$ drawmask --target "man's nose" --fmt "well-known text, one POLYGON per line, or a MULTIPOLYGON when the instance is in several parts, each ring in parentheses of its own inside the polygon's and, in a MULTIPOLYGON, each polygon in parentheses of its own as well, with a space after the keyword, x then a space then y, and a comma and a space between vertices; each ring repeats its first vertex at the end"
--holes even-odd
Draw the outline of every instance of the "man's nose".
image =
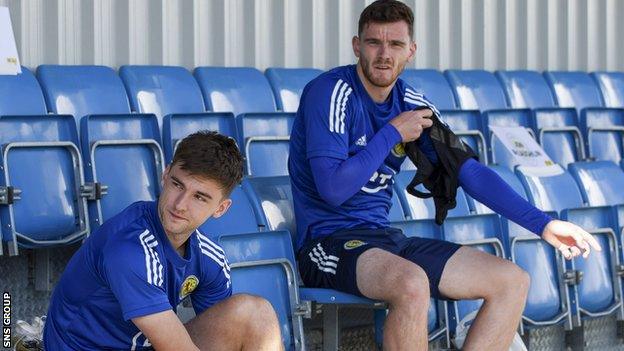
POLYGON ((176 198, 174 203, 174 207, 176 211, 180 211, 181 212, 185 211, 187 207, 188 197, 186 192, 181 192, 176 198))

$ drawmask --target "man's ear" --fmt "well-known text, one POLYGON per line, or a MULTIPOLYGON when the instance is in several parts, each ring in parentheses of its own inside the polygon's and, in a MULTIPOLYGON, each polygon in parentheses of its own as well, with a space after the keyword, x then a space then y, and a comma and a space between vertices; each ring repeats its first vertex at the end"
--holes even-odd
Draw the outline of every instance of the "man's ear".
POLYGON ((358 36, 354 36, 352 39, 352 46, 354 54, 358 59, 360 56, 360 40, 358 36))
POLYGON ((167 166, 163 172, 161 176, 161 189, 164 188, 164 184, 166 175, 169 173, 171 165, 167 165, 167 166))
POLYGON ((410 41, 410 55, 408 61, 412 62, 411 61, 414 57, 416 53, 417 49, 417 43, 416 45, 415 41, 410 41))
POLYGON ((215 211, 212 216, 214 218, 218 218, 225 214, 231 206, 232 202, 233 201, 229 198, 222 200, 221 202, 215 211))

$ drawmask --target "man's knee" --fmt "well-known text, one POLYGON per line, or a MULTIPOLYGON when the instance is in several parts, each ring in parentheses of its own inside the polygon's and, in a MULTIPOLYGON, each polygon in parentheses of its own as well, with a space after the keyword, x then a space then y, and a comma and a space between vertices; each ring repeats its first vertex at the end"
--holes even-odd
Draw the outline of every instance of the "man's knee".
POLYGON ((423 269, 415 265, 409 269, 405 270, 398 274, 393 285, 387 288, 396 293, 393 296, 393 302, 398 303, 404 302, 411 305, 428 306, 430 297, 429 280, 423 269), (417 300, 417 304, 413 303, 417 300))
POLYGON ((507 262, 503 268, 498 273, 491 283, 493 288, 491 296, 503 296, 525 298, 528 292, 530 284, 530 277, 527 272, 512 262, 507 262))
POLYGON ((264 321, 276 319, 277 318, 274 310, 270 302, 264 298, 255 295, 243 294, 238 294, 231 296, 228 300, 228 309, 231 315, 253 321, 260 319, 264 321))

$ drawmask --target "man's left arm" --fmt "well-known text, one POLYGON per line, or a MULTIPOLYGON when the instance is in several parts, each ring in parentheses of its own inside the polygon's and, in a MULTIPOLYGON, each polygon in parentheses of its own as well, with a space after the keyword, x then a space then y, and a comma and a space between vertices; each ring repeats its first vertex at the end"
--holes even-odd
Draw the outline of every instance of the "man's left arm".
POLYGON ((468 194, 491 209, 528 230, 540 236, 563 254, 565 258, 570 259, 578 256, 582 253, 584 258, 588 256, 591 247, 601 252, 601 247, 592 235, 573 223, 553 219, 542 211, 538 209, 524 199, 493 171, 473 159, 469 159, 460 166, 459 177, 459 183, 468 194))

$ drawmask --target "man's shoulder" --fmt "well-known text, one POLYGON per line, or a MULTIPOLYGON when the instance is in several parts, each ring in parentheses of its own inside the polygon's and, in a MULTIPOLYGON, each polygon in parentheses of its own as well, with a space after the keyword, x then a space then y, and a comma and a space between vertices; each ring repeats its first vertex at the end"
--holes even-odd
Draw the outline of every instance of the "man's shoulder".
POLYGON ((142 244, 154 247, 158 245, 156 238, 157 234, 154 227, 151 223, 150 219, 153 203, 149 202, 135 202, 119 213, 105 222, 93 235, 98 237, 102 244, 102 250, 113 251, 119 251, 139 249, 143 253, 142 244))
POLYGON ((327 94, 331 94, 335 90, 352 88, 354 84, 353 79, 353 66, 340 66, 327 71, 321 74, 311 81, 307 86, 308 90, 323 91, 327 94))
POLYGON ((423 93, 412 87, 406 82, 400 78, 396 81, 396 87, 398 90, 402 99, 410 108, 427 107, 431 109, 439 115, 439 113, 437 109, 434 105, 423 93))
POLYGON ((197 240, 191 240, 191 245, 194 245, 194 249, 202 263, 202 267, 207 268, 209 272, 215 273, 222 270, 229 272, 230 268, 224 251, 221 246, 198 230, 193 234, 197 240))

